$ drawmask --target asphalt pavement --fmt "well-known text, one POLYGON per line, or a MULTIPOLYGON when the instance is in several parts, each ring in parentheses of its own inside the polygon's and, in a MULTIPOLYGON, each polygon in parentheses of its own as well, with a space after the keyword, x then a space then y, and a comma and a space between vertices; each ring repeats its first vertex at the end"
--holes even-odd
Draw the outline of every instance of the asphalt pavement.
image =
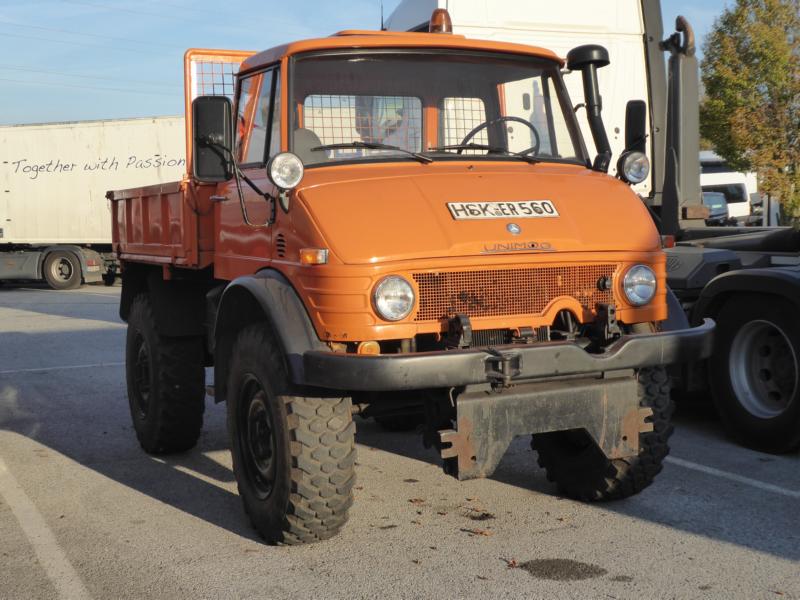
POLYGON ((711 598, 800 599, 800 455, 773 456, 738 447, 725 438, 712 412, 700 402, 681 404, 666 468, 648 490, 622 502, 588 505, 561 498, 538 467, 526 439, 516 440, 492 479, 459 482, 442 474, 435 452, 424 450, 417 434, 388 434, 371 421, 359 421, 356 501, 345 531, 330 541, 302 547, 268 547, 259 541, 242 510, 231 468, 223 407, 208 397, 205 426, 197 449, 169 458, 152 458, 140 450, 130 424, 123 367, 125 326, 117 315, 119 288, 89 287, 59 293, 40 286, 0 286, 0 599, 105 598, 711 598))

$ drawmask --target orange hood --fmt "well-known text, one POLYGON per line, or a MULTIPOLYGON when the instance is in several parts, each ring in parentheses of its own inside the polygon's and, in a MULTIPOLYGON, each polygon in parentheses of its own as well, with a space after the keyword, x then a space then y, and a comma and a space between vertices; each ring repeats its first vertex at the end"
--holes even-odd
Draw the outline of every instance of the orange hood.
MULTIPOLYGON (((660 247, 660 239, 646 208, 628 186, 612 178, 578 166, 549 163, 530 165, 523 163, 457 163, 444 161, 428 165, 391 165, 335 166, 309 170, 298 194, 334 255, 347 265, 441 257, 553 252, 653 251, 660 247), (476 203, 484 206, 496 202, 504 203, 499 210, 510 214, 500 218, 455 219, 447 203, 476 203), (508 203, 549 200, 559 214, 555 217, 531 218, 510 207, 508 203)), ((454 208, 457 214, 468 215, 468 208, 454 208)))

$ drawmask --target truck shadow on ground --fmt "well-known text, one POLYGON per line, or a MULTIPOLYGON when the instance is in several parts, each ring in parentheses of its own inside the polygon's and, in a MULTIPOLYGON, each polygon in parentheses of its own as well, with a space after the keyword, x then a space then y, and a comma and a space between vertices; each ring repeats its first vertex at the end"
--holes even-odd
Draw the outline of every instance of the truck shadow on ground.
MULTIPOLYGON (((206 522, 249 540, 259 540, 244 514, 230 467, 224 406, 207 401, 205 425, 198 446, 190 452, 166 457, 150 457, 140 449, 130 424, 122 366, 107 370, 55 370, 42 373, 18 373, 0 376, 0 429, 14 432, 44 446, 42 453, 48 448, 101 475, 206 522)), ((624 501, 600 505, 597 510, 608 511, 791 560, 800 560, 800 545, 790 537, 800 537, 796 522, 785 520, 796 500, 758 495, 757 490, 720 488, 718 479, 691 480, 693 473, 678 472, 675 465, 667 465, 664 473, 644 493, 624 501), (759 514, 741 511, 761 504, 765 507, 759 514), (784 515, 776 520, 772 510, 778 510, 784 515)), ((525 437, 515 440, 491 480, 540 494, 557 495, 555 487, 547 482, 525 437)), ((359 450, 373 448, 414 460, 438 465, 440 460, 435 451, 423 449, 419 434, 383 432, 374 422, 357 419, 359 450)), ((80 345, 80 332, 49 332, 45 334, 21 334, 17 342, 31 349, 44 345, 80 345)), ((25 468, 48 459, 35 449, 24 453, 25 468)), ((14 350, 0 347, 0 363, 14 350)), ((6 459, 13 471, 15 467, 13 454, 6 459)), ((706 441, 710 445, 719 445, 713 436, 706 441)), ((698 437, 706 444, 701 425, 698 437)), ((22 442, 14 447, 25 448, 22 442)))
POLYGON ((117 324, 122 324, 117 311, 121 286, 108 288, 100 284, 84 285, 73 290, 59 291, 53 290, 45 283, 0 281, 0 306, 28 312, 52 316, 117 324), (114 305, 114 310, 104 310, 107 305, 114 305))

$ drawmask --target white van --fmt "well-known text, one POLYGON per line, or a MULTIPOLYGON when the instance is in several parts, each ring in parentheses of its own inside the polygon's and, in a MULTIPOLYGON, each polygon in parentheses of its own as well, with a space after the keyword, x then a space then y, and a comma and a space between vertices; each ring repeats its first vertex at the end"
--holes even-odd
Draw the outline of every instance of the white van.
POLYGON ((751 213, 751 201, 758 199, 758 188, 757 177, 755 173, 744 173, 734 171, 727 165, 722 157, 711 151, 700 151, 701 171, 701 187, 704 192, 716 192, 724 194, 729 207, 729 216, 735 219, 742 225, 746 225, 751 213))

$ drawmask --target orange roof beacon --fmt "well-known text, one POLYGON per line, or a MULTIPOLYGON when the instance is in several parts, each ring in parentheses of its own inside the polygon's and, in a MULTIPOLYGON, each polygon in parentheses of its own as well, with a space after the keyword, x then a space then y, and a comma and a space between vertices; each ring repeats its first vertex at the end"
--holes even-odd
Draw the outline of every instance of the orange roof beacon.
POLYGON ((647 176, 647 158, 633 151, 620 160, 621 181, 608 175, 608 145, 600 113, 596 70, 609 61, 603 47, 583 46, 570 53, 565 67, 584 71, 587 110, 599 155, 589 157, 562 80, 563 59, 542 48, 469 39, 447 33, 448 17, 434 18, 436 33, 343 32, 327 38, 294 42, 259 53, 189 49, 185 59, 187 176, 178 183, 112 192, 114 243, 124 274, 120 313, 128 325, 126 356, 130 407, 137 436, 146 452, 182 451, 195 445, 202 423, 205 390, 204 366, 214 366, 215 400, 227 402, 233 464, 242 499, 256 529, 268 542, 303 543, 331 537, 343 527, 352 498, 355 454, 353 414, 374 418, 387 429, 422 429, 425 443, 439 448, 446 471, 460 479, 490 476, 514 436, 528 434, 549 474, 570 497, 612 500, 636 493, 652 482, 667 451, 671 410, 666 364, 703 358, 710 353, 712 322, 687 330, 661 332, 659 323, 667 318, 664 253, 649 212, 628 185, 647 176))

